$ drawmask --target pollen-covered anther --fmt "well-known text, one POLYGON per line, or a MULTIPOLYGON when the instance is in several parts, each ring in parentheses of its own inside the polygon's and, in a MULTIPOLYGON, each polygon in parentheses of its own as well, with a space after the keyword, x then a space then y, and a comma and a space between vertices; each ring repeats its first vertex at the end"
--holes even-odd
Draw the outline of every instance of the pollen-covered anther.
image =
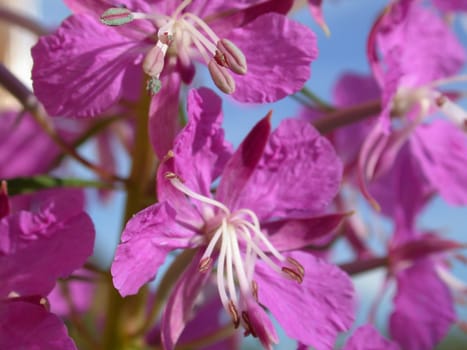
POLYGON ((152 96, 156 95, 160 90, 162 85, 160 80, 156 77, 155 76, 151 76, 148 80, 146 84, 146 89, 149 93, 152 96))
POLYGON ((132 12, 128 9, 124 7, 116 7, 114 8, 110 8, 101 15, 100 20, 103 24, 110 26, 118 26, 132 22, 134 20, 134 16, 132 12))
POLYGON ((246 336, 250 334, 254 337, 257 337, 257 335, 253 328, 248 314, 246 311, 242 311, 242 318, 244 323, 245 329, 245 333, 244 335, 246 336))
POLYGON ((235 82, 230 74, 227 69, 217 63, 216 59, 212 58, 208 65, 208 68, 211 76, 216 86, 223 92, 229 94, 233 93, 235 90, 235 82))
POLYGON ((198 268, 200 272, 204 273, 208 271, 212 264, 212 258, 208 256, 201 259, 199 263, 198 268))
POLYGON ((246 74, 247 70, 247 64, 245 56, 241 50, 232 42, 226 39, 220 39, 216 45, 217 49, 216 56, 218 56, 217 52, 219 52, 219 56, 226 62, 226 66, 222 64, 220 65, 227 67, 235 73, 242 75, 246 74))
POLYGON ((228 309, 230 314, 232 318, 233 323, 236 330, 238 328, 240 324, 240 320, 237 308, 235 306, 232 300, 230 300, 228 304, 228 309))

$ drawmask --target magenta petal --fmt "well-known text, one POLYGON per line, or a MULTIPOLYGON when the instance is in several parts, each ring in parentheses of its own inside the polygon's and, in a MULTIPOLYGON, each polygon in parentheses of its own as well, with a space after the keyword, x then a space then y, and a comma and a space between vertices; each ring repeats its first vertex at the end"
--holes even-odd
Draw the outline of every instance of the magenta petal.
POLYGON ((399 350, 399 346, 381 336, 379 332, 371 325, 367 324, 358 328, 348 340, 342 350, 399 350))
POLYGON ((346 274, 335 266, 306 253, 297 252, 287 255, 298 261, 305 269, 303 282, 300 284, 279 274, 260 261, 256 266, 256 280, 258 284, 259 302, 267 307, 283 328, 288 336, 305 344, 313 346, 317 350, 328 350, 333 349, 335 339, 338 333, 349 329, 354 319, 354 292, 351 280, 346 274))
POLYGON ((2 145, 0 148, 0 178, 5 179, 20 176, 29 176, 41 173, 46 172, 54 159, 59 154, 60 150, 47 134, 46 134, 28 113, 19 117, 18 112, 11 111, 1 113, 0 117, 1 121, 0 128, 0 140, 2 140, 2 145))
POLYGON ((276 14, 264 14, 244 27, 233 30, 227 38, 235 43, 245 54, 248 66, 248 72, 245 76, 235 75, 236 89, 232 96, 240 102, 251 102, 264 103, 278 100, 296 92, 301 89, 310 76, 310 64, 317 56, 316 36, 308 27, 293 21, 282 15, 276 14))
POLYGON ((319 134, 310 124, 302 120, 289 119, 282 121, 277 129, 271 134, 261 159, 256 168, 254 173, 243 192, 237 207, 252 209, 261 218, 297 215, 303 217, 323 210, 335 196, 339 188, 342 174, 342 165, 330 142, 319 134))
POLYGON ((437 189, 442 197, 449 203, 455 205, 467 205, 467 190, 466 186, 467 180, 467 141, 464 133, 448 122, 443 120, 436 120, 428 125, 422 125, 417 128, 411 140, 410 145, 415 156, 418 160, 425 176, 433 187, 437 189))
POLYGON ((120 34, 118 30, 104 26, 97 19, 84 14, 72 16, 65 20, 56 33, 41 38, 32 50, 34 64, 32 72, 34 91, 50 115, 56 116, 79 117, 85 117, 94 116, 106 110, 123 96, 130 95, 142 87, 142 70, 137 62, 145 48, 145 44, 120 34))
POLYGON ((0 296, 7 296, 11 291, 15 291, 21 295, 47 295, 53 288, 57 278, 67 276, 83 265, 85 261, 92 253, 95 233, 91 219, 79 208, 73 210, 74 197, 65 196, 52 199, 36 213, 24 211, 3 218, 0 223, 0 237, 3 237, 0 247, 0 289, 0 296))
POLYGON ((68 7, 75 13, 88 13, 93 15, 97 18, 106 10, 112 7, 116 7, 118 5, 123 5, 132 10, 147 13, 151 10, 150 6, 146 0, 118 0, 118 2, 111 0, 63 0, 68 7))
POLYGON ((433 5, 437 7, 442 11, 448 12, 453 11, 467 11, 467 2, 464 0, 432 0, 433 5))
POLYGON ((186 269, 183 274, 177 282, 166 305, 162 318, 161 333, 162 341, 165 350, 173 350, 187 323, 193 315, 193 308, 198 295, 210 276, 210 270, 202 274, 199 270, 199 261, 203 253, 202 251, 198 251, 190 264, 186 269))
POLYGON ((177 138, 173 149, 175 160, 175 173, 181 177, 184 181, 185 185, 194 191, 205 196, 210 196, 210 190, 211 184, 220 174, 231 155, 231 145, 224 138, 224 131, 222 128, 222 101, 214 92, 206 88, 202 88, 197 90, 191 90, 188 97, 188 123, 184 129, 177 138))
POLYGON ((111 269, 115 288, 119 291, 122 296, 132 295, 137 293, 140 287, 154 278, 159 268, 163 263, 168 253, 178 248, 188 248, 194 233, 178 225, 175 220, 175 211, 164 202, 151 206, 139 212, 130 219, 124 229, 121 242, 117 248, 111 269))
POLYGON ((179 96, 181 85, 181 78, 178 72, 173 70, 166 74, 162 75, 161 80, 162 87, 160 92, 152 98, 149 113, 149 130, 150 140, 154 150, 158 158, 162 159, 173 146, 174 139, 181 127, 179 115, 179 96))
MULTIPOLYGON (((206 6, 204 1, 203 6, 207 7, 202 11, 208 16, 211 11, 211 13, 216 12, 232 12, 232 15, 224 16, 220 16, 219 20, 213 21, 211 25, 212 29, 216 32, 219 37, 225 37, 232 29, 242 27, 264 14, 272 12, 286 15, 293 5, 293 0, 268 0, 264 1, 260 0, 249 0, 247 8, 242 0, 238 2, 239 10, 232 11, 233 7, 236 7, 231 0, 226 7, 227 2, 221 1, 220 4, 213 5, 217 7, 214 11, 210 5, 206 6)), ((217 2, 215 1, 210 1, 209 4, 217 2)))
POLYGON ((450 327, 456 319, 452 297, 447 287, 439 278, 431 261, 427 259, 418 262, 414 265, 398 273, 397 278, 398 287, 396 296, 394 300, 395 309, 390 318, 390 332, 393 338, 400 344, 403 349, 420 350, 433 349, 436 345, 447 333, 450 327))
POLYGON ((222 202, 233 210, 236 206, 237 201, 245 195, 244 188, 252 175, 257 165, 263 154, 264 148, 268 140, 271 127, 270 118, 270 112, 266 117, 259 121, 243 141, 226 165, 216 195, 217 199, 222 202))
POLYGON ((274 327, 269 317, 260 305, 255 302, 251 301, 248 304, 246 312, 250 324, 255 337, 257 337, 265 349, 269 350, 273 350, 273 344, 278 344, 278 337, 274 327))
POLYGON ((302 219, 295 219, 275 220, 271 222, 261 223, 262 230, 268 234, 268 239, 277 250, 284 251, 300 249, 310 245, 319 244, 322 239, 332 235, 334 230, 338 227, 341 222, 348 214, 343 214, 339 213, 302 219))
POLYGON ((396 224, 406 228, 412 228, 418 214, 427 202, 431 195, 433 190, 432 186, 428 183, 421 170, 418 159, 414 156, 408 144, 400 150, 391 170, 370 185, 371 192, 380 205, 383 213, 395 220, 396 224))
POLYGON ((60 350, 75 350, 77 349, 72 339, 68 336, 65 324, 56 316, 46 310, 44 306, 24 301, 12 299, 13 300, 0 301, 0 349, 4 350, 35 349, 60 350))

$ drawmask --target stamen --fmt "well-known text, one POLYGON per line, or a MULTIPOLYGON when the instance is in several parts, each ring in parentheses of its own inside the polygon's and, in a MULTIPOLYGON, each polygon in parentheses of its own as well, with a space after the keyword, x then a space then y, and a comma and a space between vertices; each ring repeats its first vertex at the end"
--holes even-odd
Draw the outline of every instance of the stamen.
POLYGON ((259 302, 258 297, 258 285, 256 281, 254 280, 252 280, 251 284, 252 290, 252 294, 256 302, 259 302))
POLYGON ((200 260, 198 267, 199 271, 203 273, 207 272, 212 264, 213 259, 209 256, 206 257, 201 259, 200 260))
POLYGON ((285 260, 285 257, 277 251, 277 249, 271 244, 267 238, 258 228, 258 227, 254 226, 250 223, 246 221, 242 223, 252 230, 255 234, 264 244, 271 254, 275 256, 278 260, 283 261, 285 260))
POLYGON ((194 21, 210 38, 214 43, 216 43, 220 40, 219 38, 211 28, 202 19, 195 15, 191 13, 186 13, 181 17, 184 18, 188 18, 194 21))
POLYGON ((172 18, 175 19, 176 19, 181 12, 191 3, 191 0, 184 0, 176 9, 172 15, 172 18))
POLYGON ((292 279, 296 281, 301 284, 303 281, 303 276, 298 272, 288 267, 282 267, 282 271, 288 276, 292 279))
POLYGON ((298 261, 291 257, 287 257, 287 261, 289 262, 296 267, 298 271, 302 277, 303 279, 305 271, 303 265, 301 265, 298 261))
POLYGON ((115 8, 109 8, 101 15, 100 20, 103 24, 110 26, 118 26, 132 22, 135 18, 132 12, 126 8, 117 7, 115 8))
POLYGON ((220 209, 224 212, 226 216, 230 216, 230 210, 226 206, 219 202, 210 198, 200 195, 194 192, 184 185, 179 177, 175 174, 171 172, 167 172, 164 177, 169 180, 174 187, 189 197, 199 200, 200 202, 212 205, 220 209))
POLYGON ((231 300, 228 304, 228 310, 232 318, 233 323, 236 330, 238 328, 240 324, 240 320, 239 316, 238 311, 233 302, 231 300))
MULTIPOLYGON (((227 296, 224 280, 224 269, 226 254, 226 248, 227 250, 226 243, 227 239, 223 237, 220 251, 218 260, 217 273, 217 283, 219 295, 222 303, 225 309, 227 309, 230 302, 229 298, 227 296)), ((221 226, 222 226, 221 231, 224 237, 226 230, 226 224, 223 219, 221 226)))
POLYGON ((220 228, 218 228, 207 247, 201 259, 200 258, 200 263, 205 259, 210 257, 212 253, 213 250, 222 234, 222 229, 220 228))

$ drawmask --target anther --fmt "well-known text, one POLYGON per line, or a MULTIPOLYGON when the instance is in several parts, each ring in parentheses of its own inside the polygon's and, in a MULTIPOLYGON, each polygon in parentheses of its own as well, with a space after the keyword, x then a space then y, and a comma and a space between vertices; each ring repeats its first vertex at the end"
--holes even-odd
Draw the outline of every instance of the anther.
MULTIPOLYGON (((235 306, 232 300, 230 300, 228 304, 228 309, 232 318, 233 323, 236 330, 238 328, 240 324, 240 320, 237 308, 235 306)), ((242 315, 243 317, 243 314, 242 315)))
MULTIPOLYGON (((222 39, 217 42, 216 46, 220 55, 222 56, 222 60, 225 61, 226 65, 224 65, 218 62, 221 66, 227 67, 235 73, 242 75, 246 74, 247 70, 247 66, 246 59, 243 53, 234 43, 226 39, 222 39)), ((218 55, 216 51, 216 57, 218 55)))
POLYGON ((281 269, 287 276, 301 284, 303 281, 303 275, 302 275, 297 271, 291 268, 287 267, 282 267, 281 269))
POLYGON ((436 97, 435 102, 437 106, 438 107, 440 108, 441 107, 446 103, 448 99, 443 95, 439 95, 441 96, 436 97))
POLYGON ((158 77, 161 73, 163 69, 164 65, 164 60, 167 49, 167 46, 163 47, 159 43, 149 50, 149 51, 146 55, 143 62, 143 71, 147 74, 152 77, 158 77))
POLYGON ((256 281, 252 280, 251 284, 252 290, 252 294, 256 301, 257 302, 259 302, 258 297, 258 285, 256 281))
POLYGON ((212 260, 213 261, 211 257, 205 257, 200 260, 198 267, 199 271, 203 273, 207 272, 212 264, 212 260))
POLYGON ((213 58, 208 64, 208 68, 211 76, 216 86, 223 92, 229 94, 233 93, 235 90, 235 81, 227 70, 227 69, 217 63, 216 59, 213 58))
POLYGON ((116 8, 111 8, 107 10, 101 15, 100 20, 104 24, 110 26, 118 26, 132 22, 134 18, 133 13, 128 9, 124 7, 114 7, 116 8))
POLYGON ((287 261, 296 267, 298 271, 302 277, 303 279, 305 271, 303 265, 301 265, 298 261, 293 258, 289 257, 287 257, 287 261))

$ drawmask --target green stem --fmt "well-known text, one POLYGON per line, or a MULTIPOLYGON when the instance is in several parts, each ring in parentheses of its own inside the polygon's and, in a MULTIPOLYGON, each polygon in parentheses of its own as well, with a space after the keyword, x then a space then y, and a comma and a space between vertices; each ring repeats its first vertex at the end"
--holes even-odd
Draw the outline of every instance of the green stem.
MULTIPOLYGON (((124 218, 124 224, 137 212, 144 208, 141 200, 144 196, 146 188, 153 179, 155 164, 155 160, 149 140, 148 127, 148 122, 150 99, 147 95, 143 93, 143 97, 138 105, 135 135, 135 142, 132 157, 132 167, 126 188, 127 194, 124 218)), ((107 312, 107 322, 104 329, 103 346, 104 349, 123 350, 129 342, 127 329, 124 329, 125 324, 132 324, 125 313, 125 304, 133 304, 142 298, 144 293, 141 293, 134 297, 123 299, 114 288, 110 277, 108 285, 109 289, 107 312)))
POLYGON ((328 112, 334 111, 335 109, 334 107, 323 100, 312 92, 312 91, 305 87, 303 87, 300 91, 301 95, 302 94, 321 110, 328 112))

